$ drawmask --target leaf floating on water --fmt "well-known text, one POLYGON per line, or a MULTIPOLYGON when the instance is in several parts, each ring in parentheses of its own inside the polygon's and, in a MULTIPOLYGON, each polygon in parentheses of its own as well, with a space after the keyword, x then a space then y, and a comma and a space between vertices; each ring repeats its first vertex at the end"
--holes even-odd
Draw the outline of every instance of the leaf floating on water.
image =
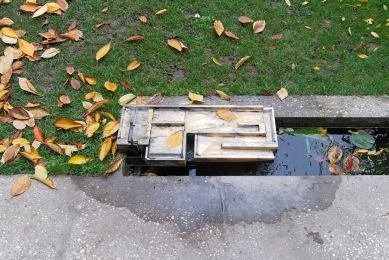
POLYGON ((253 23, 253 32, 256 34, 261 32, 264 31, 264 30, 266 26, 266 21, 264 20, 260 20, 253 23))
POLYGON ((168 148, 171 148, 179 146, 182 143, 183 139, 183 135, 181 131, 174 133, 168 137, 167 144, 168 148))
POLYGON ((99 49, 96 54, 96 61, 98 61, 106 55, 109 51, 111 46, 111 42, 110 42, 99 49))
POLYGON ((351 143, 360 148, 368 149, 372 148, 375 142, 375 140, 373 136, 365 132, 358 132, 358 134, 352 134, 350 137, 350 139, 351 143))
POLYGON ((220 118, 224 120, 229 121, 233 120, 237 118, 231 111, 227 110, 220 110, 215 113, 220 117, 220 118))
POLYGON ((21 194, 28 190, 31 184, 31 181, 29 175, 24 175, 26 176, 19 177, 13 184, 11 190, 11 194, 12 196, 16 196, 21 194))
POLYGON ((288 93, 286 89, 284 88, 279 88, 281 89, 277 91, 276 94, 279 98, 282 102, 285 98, 289 97, 288 96, 288 93))
POLYGON ((224 28, 224 27, 221 21, 220 20, 216 20, 215 22, 214 20, 214 29, 218 36, 221 36, 222 32, 223 34, 224 28))
POLYGON ((335 175, 339 175, 339 167, 335 164, 329 164, 329 171, 335 175))
POLYGON ((359 159, 356 157, 352 155, 349 155, 348 157, 344 159, 344 167, 347 171, 352 172, 354 172, 358 170, 359 168, 359 159))
POLYGON ((120 167, 123 161, 123 157, 121 157, 115 160, 107 166, 106 170, 105 170, 104 174, 109 174, 114 172, 118 170, 120 167))
POLYGON ((342 158, 343 154, 341 147, 337 145, 333 145, 335 146, 330 147, 328 151, 328 158, 331 164, 335 164, 337 162, 342 158))
POLYGON ((319 162, 323 162, 327 160, 327 158, 323 156, 319 155, 314 159, 319 162))
POLYGON ((249 59, 252 57, 250 56, 246 56, 244 57, 238 61, 238 62, 235 66, 235 70, 236 70, 244 63, 249 59))
POLYGON ((230 101, 231 98, 227 94, 222 91, 216 90, 216 94, 223 100, 230 101))

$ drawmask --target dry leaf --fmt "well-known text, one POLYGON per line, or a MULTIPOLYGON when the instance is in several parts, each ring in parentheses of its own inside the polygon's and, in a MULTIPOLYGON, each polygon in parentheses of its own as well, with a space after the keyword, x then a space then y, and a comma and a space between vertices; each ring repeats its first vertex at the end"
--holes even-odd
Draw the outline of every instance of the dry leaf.
POLYGON ((56 1, 58 5, 59 5, 61 10, 65 12, 66 12, 68 8, 68 4, 66 0, 58 0, 56 1))
POLYGON ((331 164, 334 164, 340 160, 343 155, 343 153, 341 147, 337 145, 333 145, 335 146, 330 147, 328 151, 328 157, 331 164))
POLYGON ((19 177, 13 184, 11 190, 11 194, 12 196, 16 196, 21 194, 28 190, 31 184, 31 181, 29 175, 24 175, 26 176, 19 177))
POLYGON ((118 131, 119 127, 120 121, 110 121, 104 126, 102 136, 103 138, 108 137, 114 134, 118 131))
POLYGON ((128 65, 127 70, 128 71, 134 70, 136 69, 140 66, 140 62, 138 61, 133 61, 128 65))
POLYGON ((216 90, 216 94, 223 100, 230 101, 231 98, 227 94, 222 91, 216 90))
POLYGON ((73 74, 75 70, 74 67, 70 66, 69 66, 67 67, 66 68, 66 72, 70 75, 72 75, 73 74))
POLYGON ((98 61, 102 58, 109 52, 111 44, 111 42, 110 42, 99 49, 96 54, 96 60, 98 61))
POLYGON ((156 12, 156 15, 159 15, 164 13, 168 10, 166 9, 161 9, 163 10, 158 10, 160 11, 156 12))
POLYGON ((241 16, 237 19, 242 23, 250 23, 254 21, 250 18, 246 16, 241 16))
POLYGON ((79 79, 83 82, 84 86, 86 82, 85 83, 85 78, 83 73, 82 72, 78 72, 78 75, 79 79))
POLYGON ((250 58, 252 57, 250 56, 246 56, 244 57, 238 61, 238 62, 235 66, 235 70, 236 70, 244 63, 250 58))
POLYGON ((221 37, 222 32, 223 34, 224 28, 224 27, 221 21, 217 20, 215 21, 214 22, 214 27, 215 31, 219 37, 220 35, 221 37))
POLYGON ((106 81, 104 85, 104 87, 108 90, 112 92, 115 92, 117 88, 117 85, 116 84, 109 81, 106 81))
POLYGON ((200 102, 202 103, 203 101, 203 96, 201 95, 190 92, 189 92, 188 96, 191 101, 200 102))
POLYGON ((348 157, 344 159, 344 167, 347 171, 352 172, 350 171, 354 172, 358 170, 359 168, 359 159, 356 157, 352 155, 349 155, 348 157))
POLYGON ((339 167, 335 164, 329 164, 329 171, 335 175, 339 175, 339 167))
POLYGON ((132 36, 130 37, 125 40, 126 42, 137 41, 146 40, 146 38, 142 36, 132 36))
POLYGON ((266 24, 265 20, 260 20, 253 23, 253 32, 255 33, 259 33, 263 31, 264 31, 266 24))
POLYGON ((15 144, 8 147, 4 152, 0 161, 1 164, 4 164, 10 161, 15 158, 18 153, 20 149, 20 145, 19 144, 15 144))
POLYGON ((50 48, 46 50, 45 49, 44 53, 41 54, 41 58, 51 58, 55 56, 59 53, 61 52, 61 50, 57 48, 50 48))
POLYGON ((273 51, 274 50, 276 49, 276 46, 272 45, 273 46, 269 46, 269 50, 273 51))
POLYGON ((29 56, 34 56, 34 50, 35 52, 34 46, 30 43, 22 39, 18 39, 19 48, 23 51, 22 52, 29 56))
POLYGON ((100 28, 106 24, 106 22, 101 22, 101 23, 96 25, 96 28, 100 28))
POLYGON ((109 9, 108 5, 107 7, 104 7, 101 12, 104 13, 106 13, 109 9))
POLYGON ((101 114, 106 117, 110 118, 112 121, 116 121, 116 119, 112 113, 108 111, 102 111, 101 114))
POLYGON ((97 102, 90 107, 84 114, 83 117, 85 117, 93 112, 99 108, 106 103, 110 101, 108 100, 102 100, 98 102, 97 102))
POLYGON ((71 100, 69 96, 65 95, 61 95, 59 99, 63 104, 70 104, 71 102, 71 100))
POLYGON ((229 31, 225 31, 225 34, 230 38, 234 39, 235 40, 239 40, 239 37, 238 37, 233 33, 229 31))
POLYGON ((168 137, 167 144, 168 148, 172 148, 181 145, 181 144, 183 140, 183 135, 181 131, 179 131, 172 134, 168 137))
POLYGON ((29 113, 24 109, 21 107, 14 107, 10 109, 9 110, 8 112, 10 116, 16 119, 25 120, 29 119, 30 117, 29 113))
POLYGON ((100 161, 103 161, 108 154, 111 149, 112 145, 112 139, 110 138, 108 138, 101 144, 99 152, 99 157, 100 161))
POLYGON ((288 97, 288 93, 286 89, 284 88, 279 88, 281 89, 277 91, 276 94, 279 98, 281 101, 288 97))
POLYGON ((42 108, 35 108, 28 111, 33 115, 34 119, 42 119, 42 118, 50 115, 50 113, 46 110, 42 108))
POLYGON ((87 126, 85 134, 86 134, 88 138, 92 137, 93 133, 99 129, 100 125, 101 124, 97 122, 93 122, 87 126))
POLYGON ((316 65, 313 69, 316 71, 319 71, 321 69, 317 66, 316 65))
POLYGON ((139 19, 142 23, 146 23, 147 21, 147 17, 145 16, 140 16, 139 19))
POLYGON ((119 100, 120 101, 118 101, 121 106, 122 106, 129 103, 129 102, 133 100, 136 96, 132 94, 125 94, 127 95, 123 95, 119 100))
POLYGON ((136 98, 135 103, 137 105, 142 105, 147 103, 146 100, 146 98, 144 96, 140 96, 136 98))
POLYGON ((26 128, 26 124, 25 121, 15 119, 13 122, 13 125, 15 129, 22 130, 26 128))
POLYGON ((45 5, 43 6, 36 11, 32 17, 34 18, 42 15, 48 11, 48 7, 49 6, 45 5))
POLYGON ((220 118, 224 120, 229 121, 233 120, 237 118, 231 111, 227 110, 218 110, 216 113, 220 118))
POLYGON ((282 39, 283 35, 281 32, 280 34, 276 34, 272 36, 272 40, 278 40, 282 39))
POLYGON ((168 39, 168 45, 172 47, 181 52, 182 51, 182 47, 180 41, 179 41, 176 39, 168 39))
POLYGON ((0 60, 0 74, 4 74, 9 72, 9 71, 12 67, 13 59, 14 61, 14 56, 13 52, 8 52, 8 53, 1 57, 0 60))
POLYGON ((104 174, 109 174, 114 172, 118 170, 120 167, 123 161, 123 157, 121 157, 115 160, 107 166, 106 170, 105 170, 104 174))
POLYGON ((58 119, 54 122, 54 126, 58 128, 68 130, 66 129, 78 128, 83 126, 83 125, 72 120, 68 118, 64 117, 58 119))
POLYGON ((3 17, 0 21, 0 27, 7 26, 11 26, 14 22, 10 19, 6 17, 3 17))
POLYGON ((285 3, 289 6, 291 6, 290 0, 285 0, 285 3))
POLYGON ((96 79, 93 77, 89 76, 85 76, 85 80, 88 84, 92 85, 96 85, 97 83, 96 79))
POLYGON ((363 58, 361 59, 365 59, 369 57, 368 56, 364 54, 358 54, 358 57, 363 58))
POLYGON ((36 125, 33 130, 33 134, 35 139, 36 140, 43 143, 44 141, 44 139, 43 134, 41 128, 37 125, 36 125))
POLYGON ((222 66, 222 65, 218 59, 214 57, 211 57, 212 61, 216 64, 220 66, 222 66))
POLYGON ((74 90, 75 89, 80 89, 81 85, 79 81, 72 77, 71 78, 70 83, 74 90))
POLYGON ((11 38, 18 38, 18 36, 15 30, 9 27, 3 27, 1 30, 2 34, 11 38))
POLYGON ((47 140, 44 144, 48 147, 55 152, 59 154, 63 154, 63 150, 59 145, 52 142, 47 142, 47 140))
POLYGON ((68 28, 68 31, 75 29, 77 25, 77 21, 73 21, 68 28))
POLYGON ((60 6, 56 3, 46 3, 47 8, 47 12, 50 13, 62 14, 60 13, 62 12, 57 12, 58 10, 60 11, 60 6))
POLYGON ((151 98, 147 103, 147 104, 152 105, 157 105, 161 103, 164 99, 165 94, 163 93, 158 93, 156 94, 152 97, 151 98))
POLYGON ((119 83, 123 86, 124 86, 130 90, 135 91, 136 91, 134 87, 129 83, 125 81, 120 80, 119 83))

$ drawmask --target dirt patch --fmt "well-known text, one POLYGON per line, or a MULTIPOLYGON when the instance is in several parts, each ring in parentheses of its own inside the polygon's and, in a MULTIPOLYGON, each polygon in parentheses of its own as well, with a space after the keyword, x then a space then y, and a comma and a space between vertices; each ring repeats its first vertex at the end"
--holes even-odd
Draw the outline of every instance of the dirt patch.
POLYGON ((237 57, 236 53, 231 54, 226 56, 221 56, 219 60, 220 60, 221 63, 225 66, 235 66, 235 65, 237 62, 236 55, 237 57))
POLYGON ((338 60, 335 60, 332 66, 333 69, 337 69, 339 67, 340 63, 340 59, 336 59, 338 60))
POLYGON ((173 80, 174 81, 179 81, 187 79, 187 75, 188 73, 184 70, 180 68, 176 65, 172 65, 171 68, 170 72, 165 75, 164 78, 165 81, 169 82, 173 80))
POLYGON ((379 47, 379 45, 374 43, 370 43, 369 46, 369 51, 374 51, 375 49, 375 48, 379 47))
POLYGON ((254 78, 258 76, 259 74, 258 69, 256 67, 252 67, 245 75, 246 75, 246 77, 250 78, 254 78))

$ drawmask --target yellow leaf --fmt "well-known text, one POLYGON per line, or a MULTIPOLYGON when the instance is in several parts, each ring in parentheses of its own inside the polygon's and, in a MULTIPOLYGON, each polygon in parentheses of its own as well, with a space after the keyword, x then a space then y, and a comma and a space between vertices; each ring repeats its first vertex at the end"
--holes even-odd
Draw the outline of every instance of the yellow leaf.
POLYGON ((195 94, 191 92, 189 92, 188 96, 191 101, 202 102, 203 102, 203 96, 198 94, 195 94))
POLYGON ((216 91, 217 95, 223 100, 230 101, 231 98, 225 93, 221 91, 217 90, 216 91))
POLYGON ((229 121, 233 120, 237 118, 231 111, 227 110, 218 110, 216 113, 220 118, 224 120, 229 121))
POLYGON ((365 59, 369 57, 368 56, 364 54, 358 54, 358 57, 363 58, 361 59, 365 59))
POLYGON ((304 6, 310 3, 307 1, 305 1, 301 4, 304 6))
POLYGON ((43 6, 35 12, 33 16, 32 17, 34 18, 42 15, 48 11, 48 7, 49 6, 45 5, 43 6))
POLYGON ((118 131, 119 127, 120 121, 116 120, 118 121, 111 121, 109 122, 104 126, 102 136, 103 138, 108 137, 114 134, 118 131))
POLYGON ((72 157, 71 157, 68 162, 70 164, 74 164, 78 165, 85 164, 88 162, 92 161, 93 159, 94 158, 84 156, 82 155, 76 155, 72 157))
POLYGON ((96 59, 97 61, 104 57, 109 51, 110 50, 111 42, 110 42, 99 49, 96 54, 96 59))
POLYGON ((18 39, 19 48, 23 51, 22 52, 29 56, 33 57, 34 55, 34 50, 35 50, 33 45, 30 43, 22 39, 18 39))
POLYGON ((132 94, 128 94, 124 95, 120 98, 118 102, 119 102, 119 104, 123 106, 123 105, 127 104, 135 98, 136 96, 132 94))
POLYGON ((286 89, 285 88, 281 88, 281 89, 277 91, 276 95, 278 96, 281 101, 285 99, 287 96, 288 98, 288 93, 286 89))
POLYGON ((117 85, 116 84, 109 81, 106 81, 104 85, 106 89, 110 91, 115 92, 117 88, 117 85))
POLYGON ((8 147, 4 152, 0 161, 1 164, 4 164, 15 158, 18 153, 20 149, 20 145, 19 144, 15 144, 8 147))
POLYGON ((371 32, 371 35, 376 38, 377 38, 381 37, 375 32, 371 32))
POLYGON ((65 117, 61 117, 63 118, 60 118, 54 122, 54 126, 61 129, 69 129, 82 127, 82 124, 76 122, 72 120, 65 117))
POLYGON ((132 61, 129 65, 128 64, 127 71, 135 70, 136 69, 140 66, 140 62, 136 61, 132 61))
POLYGON ((46 3, 47 8, 47 12, 51 13, 56 11, 60 9, 60 6, 56 3, 46 3))
POLYGON ((168 10, 166 9, 161 9, 163 10, 158 10, 160 11, 156 12, 156 15, 159 15, 164 13, 168 10))
POLYGON ((167 143, 168 148, 171 148, 179 146, 182 143, 183 139, 183 135, 181 131, 171 134, 168 138, 167 143))
POLYGON ((12 143, 13 144, 19 144, 20 146, 24 146, 25 144, 29 144, 29 141, 27 139, 23 138, 17 138, 13 140, 12 143))
POLYGON ((244 63, 250 58, 252 57, 250 56, 246 56, 244 57, 238 61, 238 62, 235 66, 236 71, 243 63, 244 63))
POLYGON ((93 77, 89 76, 85 76, 85 79, 88 84, 92 85, 96 85, 97 83, 96 79, 93 77))
POLYGON ((99 101, 92 105, 83 115, 83 117, 85 117, 93 112, 99 108, 106 103, 110 101, 108 100, 102 100, 100 101, 99 101))
POLYGON ((330 147, 328 151, 328 157, 331 164, 335 164, 337 162, 342 158, 343 154, 341 147, 337 145, 333 145, 335 146, 330 147))
POLYGON ((223 34, 224 28, 224 27, 221 21, 217 20, 215 21, 214 22, 214 27, 215 31, 219 37, 220 35, 221 37, 222 32, 223 34))
POLYGON ((276 49, 276 46, 272 45, 273 46, 269 46, 269 50, 273 51, 274 50, 276 49))
POLYGON ((31 184, 31 181, 29 175, 24 175, 26 176, 19 177, 13 184, 11 190, 11 194, 12 196, 16 196, 21 194, 28 190, 31 184))
POLYGON ((350 35, 352 35, 350 26, 348 29, 349 36, 350 35))
POLYGON ((253 32, 255 33, 259 33, 263 31, 264 31, 264 30, 266 26, 266 21, 264 20, 260 20, 253 23, 253 32))
POLYGON ((114 172, 118 170, 120 167, 123 161, 123 157, 121 157, 115 160, 107 166, 106 170, 105 170, 104 174, 109 174, 114 172))
POLYGON ((179 41, 176 39, 168 39, 168 45, 172 47, 181 52, 182 51, 182 47, 180 41, 179 41))
POLYGON ((307 29, 311 30, 313 29, 309 26, 303 26, 307 29))
POLYGON ((336 164, 332 163, 330 164, 329 165, 329 171, 335 175, 339 175, 339 168, 336 164))
POLYGON ((316 71, 319 71, 321 69, 317 66, 316 65, 313 69, 316 71))
POLYGON ((113 139, 109 138, 107 139, 101 144, 99 153, 99 157, 100 161, 103 161, 108 154, 111 149, 112 145, 112 140, 113 139))
POLYGON ((11 38, 18 38, 18 36, 15 30, 9 27, 3 27, 1 30, 2 34, 11 38))
POLYGON ((320 133, 320 136, 323 136, 327 134, 327 128, 323 129, 320 133))
POLYGON ((94 122, 92 123, 87 126, 85 134, 86 134, 88 138, 92 136, 94 132, 98 130, 100 126, 101 125, 97 122, 94 122))
POLYGON ((291 4, 290 0, 285 0, 285 3, 289 6, 291 6, 291 4))
POLYGON ((218 59, 214 57, 211 57, 211 58, 215 64, 220 65, 218 66, 222 66, 222 65, 218 59))

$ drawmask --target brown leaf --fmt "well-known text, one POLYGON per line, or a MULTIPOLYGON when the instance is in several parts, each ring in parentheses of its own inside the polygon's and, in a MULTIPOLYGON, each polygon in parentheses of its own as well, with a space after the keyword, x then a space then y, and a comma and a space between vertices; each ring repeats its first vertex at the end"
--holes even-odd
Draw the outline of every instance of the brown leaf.
POLYGON ((105 25, 106 25, 106 22, 104 21, 96 25, 96 28, 100 28, 105 25))
POLYGON ((109 174, 114 172, 118 170, 120 167, 123 161, 123 157, 121 157, 115 160, 107 166, 106 170, 105 170, 104 174, 109 174))
POLYGON ((43 143, 44 141, 44 139, 41 128, 37 125, 36 124, 33 130, 33 134, 35 139, 36 140, 43 143))
POLYGON ((76 89, 80 89, 81 85, 79 81, 72 77, 70 81, 71 86, 75 89, 78 90, 76 89))
POLYGON ((38 102, 27 102, 25 106, 23 107, 28 108, 32 108, 40 106, 40 103, 38 102))
POLYGON ((276 94, 279 98, 281 101, 285 99, 287 96, 288 98, 288 93, 286 89, 284 88, 280 88, 277 92, 276 94))
POLYGON ((115 140, 112 144, 111 153, 112 151, 112 156, 116 156, 115 155, 117 151, 117 143, 115 140))
POLYGON ((66 0, 58 0, 56 1, 57 3, 60 7, 60 9, 64 12, 66 12, 68 8, 68 4, 66 0))
POLYGON ((250 56, 246 56, 244 57, 238 61, 238 62, 235 66, 235 70, 236 70, 244 63, 249 59, 252 57, 250 56))
POLYGON ((281 32, 280 34, 276 34, 272 36, 272 40, 278 40, 282 39, 283 35, 281 32))
POLYGON ((152 97, 151 98, 147 103, 149 105, 156 105, 161 104, 164 99, 165 94, 163 93, 158 93, 156 94, 152 97))
POLYGON ((146 38, 142 36, 138 36, 139 35, 135 36, 132 36, 128 38, 125 40, 126 42, 137 41, 146 40, 146 38))
POLYGON ((62 36, 73 41, 78 42, 83 36, 83 32, 77 29, 74 29, 69 31, 66 33, 60 35, 62 36))
POLYGON ((106 103, 110 101, 108 100, 102 100, 98 102, 97 102, 93 105, 84 113, 83 117, 85 117, 93 112, 99 108, 106 103))
POLYGON ((333 145, 335 146, 330 147, 328 151, 328 157, 331 164, 334 164, 340 160, 343 155, 343 153, 341 147, 337 145, 333 145))
POLYGON ((42 7, 42 5, 40 4, 35 3, 31 2, 26 2, 24 5, 20 6, 20 10, 23 11, 33 13, 42 7))
POLYGON ((183 139, 183 135, 181 131, 179 131, 172 134, 168 137, 167 144, 168 148, 171 148, 179 146, 182 143, 183 139))
POLYGON ((39 33, 39 35, 40 35, 48 40, 53 40, 57 38, 58 36, 58 30, 54 28, 49 28, 47 32, 43 33, 39 33))
POLYGON ((4 55, 6 56, 2 56, 0 60, 0 74, 2 74, 6 73, 12 68, 12 64, 14 59, 14 56, 13 52, 8 52, 8 53, 4 55))
POLYGON ((168 39, 168 45, 172 47, 181 52, 182 51, 182 47, 180 41, 179 41, 176 39, 168 39))
POLYGON ((253 23, 253 32, 255 33, 259 33, 263 31, 264 31, 266 24, 265 20, 260 20, 253 23))
POLYGON ((31 118, 30 117, 30 116, 26 110, 21 107, 14 107, 9 110, 9 115, 14 118, 17 119, 23 120, 31 118))
POLYGON ((74 67, 70 66, 69 66, 67 67, 66 68, 66 72, 70 75, 72 75, 73 74, 75 70, 74 67))
POLYGON ((0 114, 0 122, 7 123, 12 123, 14 121, 13 118, 6 114, 0 114))
POLYGON ((241 16, 237 19, 242 23, 250 23, 254 21, 250 18, 246 16, 241 16))
POLYGON ((138 105, 142 105, 147 103, 146 100, 147 99, 143 96, 138 96, 135 101, 135 104, 138 105))
POLYGON ((14 74, 15 70, 21 69, 21 67, 25 64, 21 61, 17 61, 13 62, 11 67, 14 74))
POLYGON ((136 91, 134 87, 129 83, 125 81, 121 80, 120 79, 119 83, 124 86, 130 90, 136 91))
POLYGON ((19 177, 13 184, 11 190, 11 194, 12 196, 16 196, 21 194, 28 190, 31 184, 31 181, 29 175, 24 175, 26 176, 19 177))
POLYGON ((134 70, 136 69, 141 65, 139 61, 133 61, 128 65, 127 70, 128 71, 134 70))
POLYGON ((77 21, 73 21, 68 28, 68 31, 75 29, 77 26, 77 21))
POLYGON ((339 167, 335 164, 329 164, 329 171, 335 175, 339 175, 339 167))
POLYGON ((86 83, 84 75, 82 72, 78 72, 78 75, 79 79, 83 82, 84 86, 86 83))
POLYGON ((51 40, 45 40, 40 43, 44 45, 50 44, 53 44, 60 43, 68 40, 65 38, 59 38, 58 36, 58 38, 51 40))
POLYGON ((100 147, 99 156, 100 161, 103 161, 108 154, 111 149, 112 145, 112 140, 111 138, 107 138, 101 145, 100 147))
POLYGON ((50 48, 46 50, 41 54, 41 56, 39 57, 44 58, 51 58, 55 56, 61 52, 61 50, 57 48, 50 48))
POLYGON ((20 145, 19 144, 15 144, 8 147, 4 152, 0 161, 1 164, 4 164, 10 161, 15 158, 18 153, 20 149, 20 145))
POLYGON ((14 22, 10 19, 6 17, 3 17, 0 21, 0 27, 7 26, 9 26, 13 24, 14 22))
POLYGON ((108 137, 114 134, 118 131, 119 127, 120 121, 110 121, 104 126, 102 136, 103 138, 108 137))
POLYGON ((71 101, 70 97, 66 95, 61 95, 63 96, 60 96, 59 100, 64 104, 70 104, 71 102, 71 101))
POLYGON ((54 126, 61 129, 69 129, 82 127, 83 125, 72 120, 68 118, 64 117, 58 119, 54 122, 54 126))
POLYGON ((351 172, 352 171, 354 172, 358 170, 359 168, 359 159, 356 157, 352 155, 349 155, 348 157, 344 159, 344 167, 347 171, 351 172))
POLYGON ((103 8, 101 12, 104 13, 106 13, 109 9, 109 7, 107 6, 103 8))
POLYGON ((215 21, 214 22, 214 27, 215 31, 219 37, 220 35, 221 37, 222 32, 223 34, 224 28, 224 27, 221 21, 217 20, 215 21))
POLYGON ((235 40, 239 40, 239 38, 233 33, 229 31, 225 31, 225 34, 230 38, 234 39, 235 40))
POLYGON ((34 119, 42 119, 42 118, 50 115, 50 113, 46 110, 42 108, 35 108, 28 111, 33 115, 34 119))
POLYGON ((216 89, 216 94, 223 100, 230 101, 231 98, 225 93, 221 91, 217 90, 216 89))
POLYGON ((44 144, 48 147, 55 152, 59 154, 63 154, 63 150, 58 144, 51 142, 45 142, 44 144))
POLYGON ((25 120, 20 120, 16 119, 13 121, 13 125, 15 129, 22 130, 26 128, 26 125, 25 120))
POLYGON ((146 23, 147 21, 147 17, 145 16, 140 16, 139 19, 142 23, 146 23))
POLYGON ((272 96, 274 93, 264 90, 261 90, 261 94, 264 96, 272 96))
POLYGON ((220 118, 224 120, 229 121, 233 120, 237 118, 231 111, 227 110, 218 110, 216 113, 220 118))

